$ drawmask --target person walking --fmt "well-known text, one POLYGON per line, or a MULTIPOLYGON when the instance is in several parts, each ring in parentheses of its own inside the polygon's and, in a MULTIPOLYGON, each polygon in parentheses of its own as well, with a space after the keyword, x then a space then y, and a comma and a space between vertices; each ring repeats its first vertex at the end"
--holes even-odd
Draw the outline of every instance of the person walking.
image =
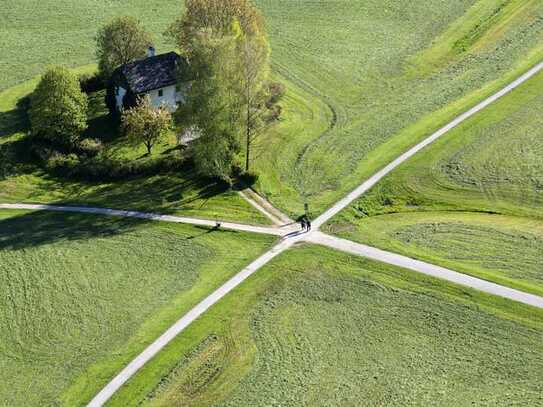
POLYGON ((301 230, 304 231, 305 231, 307 226, 306 221, 305 217, 304 219, 303 217, 300 221, 301 225, 301 230))
POLYGON ((311 221, 308 219, 306 219, 306 227, 308 232, 312 231, 311 230, 311 221))

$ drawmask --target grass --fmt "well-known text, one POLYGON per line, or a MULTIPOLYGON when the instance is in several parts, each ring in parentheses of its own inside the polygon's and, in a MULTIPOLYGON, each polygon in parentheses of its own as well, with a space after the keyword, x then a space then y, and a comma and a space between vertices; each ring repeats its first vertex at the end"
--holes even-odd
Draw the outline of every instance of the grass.
MULTIPOLYGON (((148 177, 140 177, 108 182, 91 182, 75 181, 49 174, 32 164, 19 160, 18 164, 9 169, 9 173, 2 177, 0 172, 0 200, 4 203, 20 202, 31 203, 51 203, 77 205, 90 205, 178 214, 189 216, 220 219, 260 224, 268 224, 269 220, 240 197, 235 191, 227 189, 223 185, 203 179, 191 170, 148 177)), ((117 138, 108 122, 101 94, 91 96, 90 128, 85 136, 109 140, 104 156, 116 159, 130 160, 163 159, 174 142, 171 134, 157 146, 151 157, 144 157, 145 148, 141 146, 132 147, 125 137, 117 138)), ((29 155, 25 151, 17 153, 25 135, 26 125, 21 114, 16 108, 17 100, 32 92, 39 79, 35 79, 11 88, 0 94, 0 146, 23 157, 29 155)), ((93 72, 94 66, 77 68, 76 72, 93 72)))
POLYGON ((184 313, 249 262, 252 257, 274 242, 272 237, 225 232, 211 232, 201 228, 88 215, 2 211, 0 215, 0 315, 3 322, 0 328, 0 364, 1 370, 0 399, 4 405, 83 405, 121 368, 184 313))
POLYGON ((407 215, 402 213, 370 217, 355 223, 335 223, 329 229, 342 237, 423 260, 527 292, 543 296, 543 265, 541 261, 541 249, 543 245, 543 222, 533 219, 499 215, 463 212, 418 212, 407 215))
POLYGON ((541 157, 543 146, 540 135, 541 122, 543 74, 539 74, 513 92, 467 121, 402 165, 369 192, 331 221, 328 230, 341 236, 425 260, 502 284, 543 296, 543 270, 541 263, 543 200, 543 164, 541 157))
POLYGON ((271 155, 272 163, 257 164, 263 169, 260 188, 272 201, 291 213, 300 213, 305 200, 316 214, 343 196, 356 185, 418 141, 508 82, 542 58, 543 5, 536 1, 507 1, 495 0, 446 2, 436 1, 413 1, 407 7, 395 1, 333 2, 262 1, 258 2, 264 11, 270 28, 275 70, 328 106, 328 113, 317 105, 312 110, 315 123, 328 121, 328 126, 319 125, 310 135, 299 134, 298 125, 294 123, 292 131, 285 127, 282 141, 271 141, 271 148, 284 153, 271 155), (297 191, 286 199, 276 193, 285 189, 297 191))
POLYGON ((110 405, 178 406, 329 405, 455 405, 480 404, 487 405, 536 404, 541 401, 541 387, 538 378, 543 370, 541 331, 543 327, 543 315, 540 310, 388 266, 314 246, 304 246, 284 254, 251 278, 192 325, 148 365, 115 396, 110 405))
MULTIPOLYGON (((262 173, 258 187, 272 202, 292 215, 301 213, 306 200, 315 214, 322 211, 366 177, 432 131, 506 83, 543 57, 543 5, 535 0, 465 0, 453 2, 416 0, 406 7, 393 0, 372 0, 358 3, 338 1, 325 2, 274 0, 257 0, 266 17, 273 50, 273 64, 276 75, 289 84, 290 93, 284 103, 285 119, 281 126, 262 140, 260 148, 262 152, 254 166, 262 173)), ((154 35, 161 50, 172 48, 160 34, 182 10, 182 2, 178 0, 159 1, 127 0, 104 5, 95 2, 46 0, 20 2, 8 0, 0 38, 6 43, 0 88, 7 88, 40 73, 46 64, 59 63, 75 66, 93 62, 93 37, 98 27, 113 16, 127 13, 141 18, 154 35)))

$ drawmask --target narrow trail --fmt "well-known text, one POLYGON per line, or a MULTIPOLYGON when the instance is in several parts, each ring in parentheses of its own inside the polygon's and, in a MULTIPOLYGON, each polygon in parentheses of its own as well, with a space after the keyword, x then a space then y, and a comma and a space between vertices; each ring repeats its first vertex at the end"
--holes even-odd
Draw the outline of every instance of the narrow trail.
MULTIPOLYGON (((264 233, 284 237, 281 241, 229 280, 187 313, 139 355, 114 378, 92 399, 88 406, 95 407, 104 405, 122 385, 188 326, 207 310, 262 267, 297 243, 304 242, 315 243, 360 256, 401 267, 506 298, 543 309, 543 298, 515 290, 423 262, 399 255, 323 234, 317 229, 371 188, 391 171, 454 128, 528 80, 543 69, 543 61, 504 88, 453 120, 448 124, 391 162, 322 214, 313 222, 314 232, 304 233, 296 232, 297 225, 288 225, 284 228, 254 226, 224 222, 221 227, 227 229, 258 233, 264 233)), ((139 212, 96 208, 16 204, 0 204, 0 209, 24 209, 90 213, 114 216, 123 216, 160 221, 174 222, 215 227, 215 221, 139 212)), ((255 203, 272 218, 278 217, 265 209, 261 203, 255 203)))
MULTIPOLYGON (((112 209, 107 208, 64 206, 37 204, 0 204, 0 209, 41 210, 47 211, 62 212, 81 213, 134 218, 152 221, 157 221, 187 224, 198 226, 204 226, 213 228, 217 226, 217 221, 204 219, 143 212, 112 209)), ((295 226, 291 225, 281 228, 249 225, 245 224, 219 221, 222 229, 270 235, 283 236, 294 231, 295 226)))

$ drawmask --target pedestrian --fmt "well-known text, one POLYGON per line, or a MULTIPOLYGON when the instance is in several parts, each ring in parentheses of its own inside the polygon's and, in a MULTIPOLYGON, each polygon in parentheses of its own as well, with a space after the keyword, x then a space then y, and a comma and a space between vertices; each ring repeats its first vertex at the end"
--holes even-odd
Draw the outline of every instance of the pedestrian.
POLYGON ((305 217, 304 219, 303 217, 300 221, 301 225, 301 230, 304 231, 305 231, 307 226, 306 221, 305 217))
POLYGON ((308 218, 306 221, 306 225, 308 233, 310 230, 311 232, 311 222, 308 218))

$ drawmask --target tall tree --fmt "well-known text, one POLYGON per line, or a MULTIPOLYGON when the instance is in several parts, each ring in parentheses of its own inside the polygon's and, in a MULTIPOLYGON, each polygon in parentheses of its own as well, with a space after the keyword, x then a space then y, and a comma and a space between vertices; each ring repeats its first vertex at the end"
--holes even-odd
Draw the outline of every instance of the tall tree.
POLYGON ((78 78, 67 69, 62 67, 55 67, 48 70, 43 74, 39 83, 32 95, 29 116, 32 135, 45 139, 55 144, 65 147, 73 147, 79 139, 81 134, 87 128, 87 117, 88 103, 86 95, 82 93, 78 78))
POLYGON ((96 38, 96 53, 99 63, 99 71, 103 78, 108 79, 116 68, 119 66, 145 57, 148 48, 152 42, 151 35, 147 32, 139 21, 133 17, 127 16, 122 16, 114 19, 108 23, 98 31, 96 38))
POLYGON ((138 104, 134 108, 124 111, 122 118, 122 122, 130 140, 136 144, 143 143, 147 150, 147 154, 151 154, 153 147, 171 127, 172 120, 171 115, 164 105, 158 108, 152 106, 149 97, 144 97, 139 100, 138 104))
POLYGON ((245 170, 249 172, 250 166, 252 145, 264 129, 265 117, 267 110, 266 106, 267 96, 265 86, 269 76, 270 68, 269 70, 270 49, 265 33, 257 32, 255 35, 249 36, 243 33, 237 37, 237 48, 239 71, 238 81, 239 91, 239 102, 242 107, 245 142, 245 170))
MULTIPOLYGON (((168 30, 176 40, 178 47, 186 52, 193 67, 194 85, 199 81, 214 81, 216 92, 196 92, 198 85, 195 85, 189 97, 193 105, 209 103, 226 111, 230 118, 230 128, 228 135, 236 134, 240 141, 235 145, 239 150, 242 143, 245 147, 245 168, 249 169, 251 145, 257 136, 261 127, 263 111, 265 105, 263 88, 269 74, 270 49, 266 35, 263 17, 250 0, 186 0, 185 14, 168 30), (222 99, 222 103, 203 100, 209 97, 222 99), (212 46, 217 52, 206 52, 204 48, 212 46), (220 83, 216 80, 220 76, 220 83)), ((206 125, 209 132, 212 120, 226 120, 220 115, 207 117, 206 125)), ((178 115, 181 119, 187 119, 186 113, 181 111, 178 115)), ((207 131, 202 131, 203 137, 207 131)))
POLYGON ((236 162, 236 157, 240 150, 239 143, 241 116, 237 102, 235 90, 231 85, 236 82, 231 78, 237 74, 235 64, 225 64, 224 60, 230 60, 235 57, 235 47, 234 34, 219 38, 213 36, 208 33, 202 32, 193 38, 193 49, 191 55, 191 68, 193 81, 187 96, 187 104, 181 106, 176 113, 177 122, 186 128, 196 128, 201 137, 194 143, 195 163, 198 170, 203 176, 217 177, 229 182, 232 169, 236 162))

